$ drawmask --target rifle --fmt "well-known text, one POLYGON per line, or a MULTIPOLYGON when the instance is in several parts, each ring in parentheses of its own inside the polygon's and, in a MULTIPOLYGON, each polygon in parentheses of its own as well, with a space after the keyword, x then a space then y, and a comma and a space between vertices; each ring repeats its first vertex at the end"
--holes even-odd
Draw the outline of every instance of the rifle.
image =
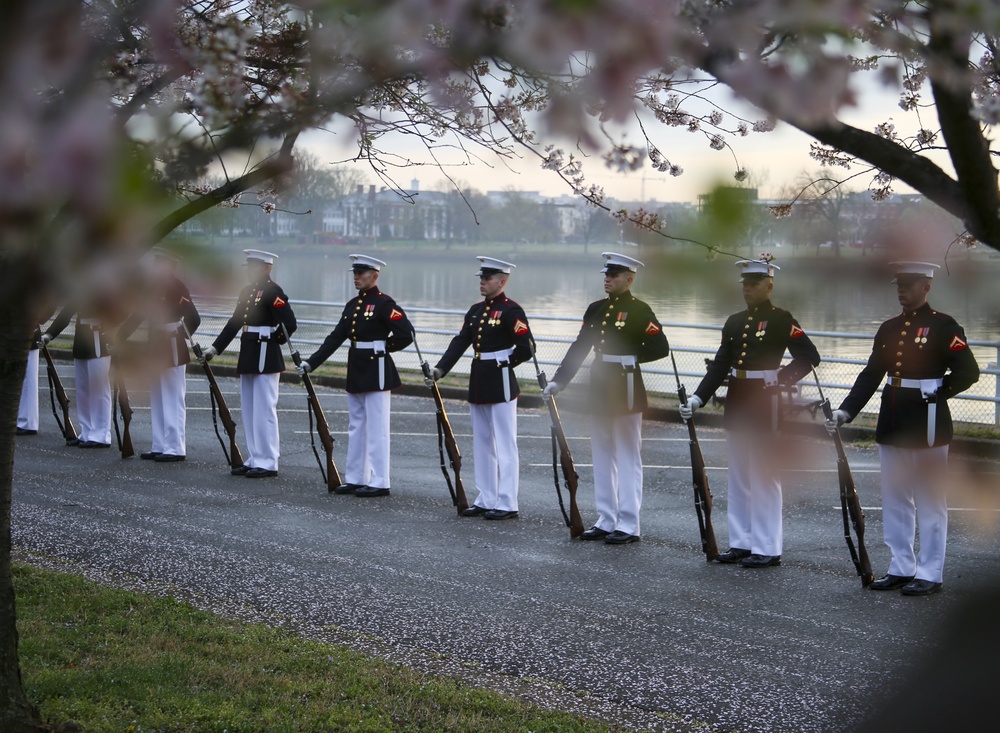
POLYGON ((79 438, 70 416, 70 402, 57 372, 52 358, 46 344, 42 343, 39 348, 45 359, 52 411, 58 426, 63 435, 68 445, 79 438), (56 408, 57 401, 62 411, 62 418, 61 420, 56 408))
POLYGON ((240 468, 245 464, 236 440, 236 424, 226 403, 221 389, 209 364, 203 360, 203 352, 199 344, 195 343, 190 332, 182 318, 181 323, 184 329, 185 336, 190 343, 193 352, 201 364, 209 386, 209 390, 213 425, 214 429, 227 461, 231 468, 240 468), (218 420, 221 418, 229 440, 229 445, 228 449, 219 429, 218 420))
POLYGON ((121 367, 120 360, 117 356, 112 356, 113 382, 114 387, 112 400, 114 424, 117 442, 123 460, 132 457, 135 453, 130 431, 130 425, 132 420, 133 412, 129 400, 124 378, 121 367), (122 418, 123 427, 119 429, 119 410, 122 418))
MULTIPOLYGON (((311 379, 308 373, 303 373, 301 377, 307 392, 309 423, 311 447, 319 465, 322 476, 327 485, 328 491, 332 493, 343 482, 333 457, 334 440, 330 431, 329 425, 317 395, 311 379), (325 452, 325 465, 318 452, 315 441, 317 431, 325 452), (312 424, 315 417, 315 432, 312 424)), ((299 351, 292 346, 290 336, 284 323, 281 327, 294 364, 298 367, 302 362, 299 351)))
MULTIPOLYGON (((833 434, 836 450, 844 535, 855 568, 862 581, 862 586, 866 587, 873 582, 874 576, 870 560, 864 542, 865 518, 838 427, 833 434), (850 528, 852 524, 857 538, 857 548, 852 538, 850 528)), ((823 413, 827 420, 833 420, 833 411, 829 400, 824 396, 818 376, 814 368, 813 373, 820 396, 823 413)))
MULTIPOLYGON (((433 382, 430 388, 435 401, 440 465, 453 504, 459 514, 470 507, 468 503, 461 477, 462 458, 453 429, 449 420, 438 385, 433 382), (445 458, 446 452, 454 475, 454 484, 448 469, 445 458)), ((416 329, 413 329, 414 344, 421 364, 422 371, 426 379, 432 379, 430 364, 422 357, 416 337, 416 329)))
MULTIPOLYGON (((550 430, 552 446, 553 475, 559 506, 572 539, 583 533, 584 528, 577 502, 578 475, 554 396, 549 396, 546 400, 550 418, 550 430), (560 469, 569 498, 569 512, 567 513, 562 494, 559 477, 560 469)), ((548 383, 547 377, 540 368, 537 358, 535 340, 531 339, 532 357, 536 371, 536 376, 540 389, 544 390, 548 383)))
MULTIPOLYGON (((711 518, 713 500, 709 484, 703 456, 693 418, 686 420, 689 436, 689 447, 694 494, 694 500, 703 553, 709 563, 720 555, 711 518)), ((678 398, 682 406, 687 403, 686 389, 680 380, 679 373, 673 351, 671 357, 677 385, 678 398)))

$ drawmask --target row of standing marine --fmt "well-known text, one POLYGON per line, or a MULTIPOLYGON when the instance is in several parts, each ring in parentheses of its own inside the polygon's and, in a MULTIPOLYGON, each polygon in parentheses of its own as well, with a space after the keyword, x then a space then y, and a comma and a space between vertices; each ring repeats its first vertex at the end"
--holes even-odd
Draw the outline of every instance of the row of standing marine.
MULTIPOLYGON (((881 324, 870 359, 838 411, 827 408, 829 431, 854 418, 885 381, 876 438, 880 448, 886 543, 893 554, 888 573, 869 587, 918 595, 941 590, 948 508, 942 487, 952 429, 947 400, 978 380, 978 369, 960 324, 926 303, 936 265, 918 262, 892 263, 902 313, 881 324), (917 519, 924 531, 919 556, 914 548, 917 519)), ((574 537, 620 545, 639 541, 643 477, 641 454, 642 414, 648 403, 640 366, 670 353, 662 327, 649 305, 634 296, 631 288, 643 263, 620 253, 602 253, 605 296, 587 306, 580 331, 551 380, 538 375, 553 416, 554 458, 570 491, 571 511, 566 516, 574 537), (591 351, 592 448, 596 522, 584 532, 575 499, 576 475, 553 398, 571 381, 591 351)), ((693 426, 691 417, 724 383, 727 387, 724 422, 727 436, 729 550, 707 554, 718 562, 756 568, 780 565, 782 552, 782 489, 776 456, 783 417, 779 393, 815 370, 821 356, 794 316, 770 302, 778 266, 766 258, 738 261, 746 309, 727 318, 719 349, 694 393, 682 401, 681 416, 693 426), (780 366, 786 350, 791 362, 780 366)), ((446 452, 456 474, 452 494, 462 516, 501 520, 518 516, 517 380, 513 369, 536 355, 527 314, 505 291, 515 264, 480 255, 480 296, 464 316, 462 326, 434 367, 424 363, 425 379, 436 395, 443 468, 446 452), (475 501, 468 505, 457 469, 460 455, 435 383, 472 348, 468 396, 473 438, 475 501)), ((343 483, 333 483, 332 441, 326 428, 327 475, 333 493, 372 497, 390 495, 390 394, 401 382, 391 354, 409 346, 417 336, 403 308, 377 286, 384 262, 363 254, 350 255, 357 296, 348 302, 335 328, 311 357, 295 360, 304 378, 347 342, 348 443, 343 483)), ((277 405, 279 375, 285 368, 281 350, 297 326, 287 295, 269 276, 277 255, 259 250, 245 250, 249 280, 221 334, 199 359, 205 365, 240 335, 238 370, 247 455, 242 463, 233 460, 232 473, 258 479, 277 475, 279 453, 277 405)), ((189 359, 186 343, 200 322, 190 295, 175 273, 177 258, 166 250, 155 250, 160 275, 150 311, 131 315, 117 332, 120 339, 148 320, 150 346, 163 360, 151 387, 152 449, 141 457, 164 462, 184 460, 184 369, 189 359)), ((77 316, 74 352, 81 448, 110 446, 108 347, 99 314, 67 307, 39 339, 43 346, 77 316)), ((704 548, 711 528, 711 498, 702 467, 697 502, 704 548)), ((862 516, 859 508, 851 514, 864 557, 862 516)), ((325 427, 325 416, 314 397, 309 416, 325 427)), ((868 586, 872 571, 857 567, 868 586)), ((19 422, 19 432, 38 430, 19 422)))

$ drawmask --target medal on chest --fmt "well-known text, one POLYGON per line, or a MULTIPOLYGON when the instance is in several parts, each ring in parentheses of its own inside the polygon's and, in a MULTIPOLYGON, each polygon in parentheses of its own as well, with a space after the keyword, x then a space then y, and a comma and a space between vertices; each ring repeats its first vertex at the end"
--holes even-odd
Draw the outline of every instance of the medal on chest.
POLYGON ((500 324, 501 320, 502 312, 499 310, 492 310, 489 315, 488 324, 491 326, 496 326, 500 324))
POLYGON ((917 329, 916 335, 914 339, 914 343, 919 344, 919 348, 922 348, 923 345, 927 343, 930 329, 929 327, 925 327, 917 329))
POLYGON ((258 305, 263 295, 263 290, 258 290, 255 296, 254 305, 258 305))
POLYGON ((365 307, 363 314, 365 319, 370 319, 374 316, 375 308, 375 304, 370 304, 365 307))
POLYGON ((619 312, 614 323, 614 326, 619 329, 624 329, 628 314, 627 312, 619 312))
POLYGON ((765 320, 758 323, 757 326, 756 334, 755 334, 757 338, 763 338, 766 332, 768 321, 765 320))

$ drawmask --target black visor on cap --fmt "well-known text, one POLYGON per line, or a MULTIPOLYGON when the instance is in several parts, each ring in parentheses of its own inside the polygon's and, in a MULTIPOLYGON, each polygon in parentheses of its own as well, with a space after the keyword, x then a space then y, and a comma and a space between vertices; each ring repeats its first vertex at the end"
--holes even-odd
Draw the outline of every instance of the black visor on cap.
POLYGON ((370 270, 374 271, 376 269, 368 265, 362 264, 353 264, 352 267, 354 273, 359 274, 370 270))
POLYGON ((608 264, 605 269, 606 274, 612 275, 616 275, 622 273, 628 272, 632 272, 629 268, 621 265, 615 264, 608 264))
POLYGON ((902 273, 896 275, 894 279, 896 284, 909 285, 930 280, 925 275, 914 273, 902 273))
POLYGON ((504 274, 502 270, 494 268, 482 267, 479 272, 480 277, 484 277, 489 276, 496 274, 504 274))
POLYGON ((741 279, 744 281, 756 282, 771 278, 771 275, 764 273, 758 273, 745 273, 741 275, 741 279))

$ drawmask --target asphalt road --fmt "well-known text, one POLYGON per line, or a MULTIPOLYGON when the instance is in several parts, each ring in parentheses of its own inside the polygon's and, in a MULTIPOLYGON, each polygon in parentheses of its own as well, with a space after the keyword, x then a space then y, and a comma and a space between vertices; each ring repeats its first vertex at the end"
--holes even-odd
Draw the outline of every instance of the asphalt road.
MULTIPOLYGON (((700 553, 692 499, 686 429, 652 421, 644 424, 646 477, 641 543, 623 547, 570 541, 554 498, 547 413, 534 409, 520 411, 521 517, 505 523, 455 517, 439 468, 432 401, 416 397, 393 397, 392 497, 372 499, 327 495, 309 445, 303 389, 282 384, 280 406, 282 457, 279 478, 257 481, 229 476, 210 421, 206 383, 192 376, 189 380, 188 461, 177 465, 121 459, 115 451, 84 451, 63 446, 43 395, 43 433, 17 440, 12 533, 20 558, 67 567, 115 583, 183 597, 224 613, 278 623, 417 667, 452 675, 542 702, 602 716, 626 726, 665 730, 814 731, 844 731, 857 723, 898 685, 940 634, 950 612, 996 577, 1000 518, 997 465, 957 463, 944 594, 923 599, 862 590, 843 541, 832 443, 790 438, 785 444, 785 548, 782 567, 755 571, 706 563, 700 553)), ((849 451, 868 519, 868 544, 877 576, 887 568, 888 552, 882 544, 875 449, 849 451)), ((720 546, 726 548, 724 435, 720 430, 702 430, 720 546)), ((581 508, 588 527, 594 518, 586 417, 564 414, 581 475, 581 508)), ((343 470, 346 399, 338 391, 320 390, 338 445, 337 458, 343 470)), ((464 403, 447 403, 464 452, 467 489, 474 499, 469 416, 464 403)), ((149 445, 148 411, 138 408, 132 430, 138 451, 149 445)), ((235 380, 220 379, 232 408, 238 408, 235 380)))

